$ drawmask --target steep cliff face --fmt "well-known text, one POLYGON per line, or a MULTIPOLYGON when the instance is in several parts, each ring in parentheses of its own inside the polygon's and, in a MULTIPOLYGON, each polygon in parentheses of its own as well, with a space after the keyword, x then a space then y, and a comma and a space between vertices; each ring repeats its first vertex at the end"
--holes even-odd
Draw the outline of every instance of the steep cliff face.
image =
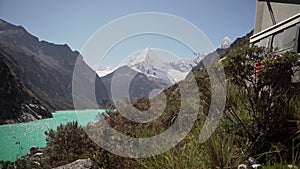
POLYGON ((4 62, 1 58, 0 61, 0 101, 0 124, 7 124, 21 122, 26 122, 39 119, 52 117, 52 115, 39 100, 35 97, 33 93, 29 90, 16 78, 14 74, 4 62))
MULTIPOLYGON (((68 45, 55 44, 44 41, 40 41, 37 37, 33 36, 22 27, 11 24, 0 19, 0 44, 2 57, 1 58, 15 74, 17 78, 43 102, 44 102, 51 111, 57 110, 74 109, 72 99, 72 82, 73 72, 76 61, 78 58, 82 60, 82 56, 76 51, 71 50, 68 45)), ((103 100, 108 99, 108 95, 105 87, 99 77, 96 77, 96 84, 87 84, 90 85, 96 85, 96 96, 100 103, 103 100)), ((83 83, 91 82, 90 75, 95 73, 83 60, 82 63, 81 69, 78 76, 80 76, 83 83)), ((83 96, 77 96, 81 98, 82 102, 88 102, 90 101, 83 96)))

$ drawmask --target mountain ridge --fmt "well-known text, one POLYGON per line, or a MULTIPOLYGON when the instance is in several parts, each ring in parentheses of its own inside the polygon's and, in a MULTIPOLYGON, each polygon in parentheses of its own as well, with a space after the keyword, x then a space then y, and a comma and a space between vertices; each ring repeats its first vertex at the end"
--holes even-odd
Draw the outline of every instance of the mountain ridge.
MULTIPOLYGON (((83 76, 86 74, 92 74, 96 73, 83 61, 83 58, 78 51, 73 51, 67 44, 57 44, 41 41, 36 37, 32 35, 22 27, 11 24, 2 20, 0 24, 0 45, 1 49, 0 53, 7 53, 10 55, 3 55, 1 58, 24 84, 28 88, 35 93, 37 97, 47 105, 51 111, 59 110, 74 109, 72 99, 72 81, 74 68, 77 61, 82 64, 80 74, 82 81, 91 81, 87 78, 92 76, 83 76)), ((99 77, 96 78, 96 96, 100 107, 104 106, 100 101, 109 98, 105 87, 99 77)), ((81 97, 83 102, 85 101, 89 102, 85 96, 78 96, 81 97)), ((91 85, 95 85, 95 84, 88 84, 91 85)))
POLYGON ((198 58, 192 58, 178 59, 177 57, 177 60, 166 61, 162 59, 165 56, 157 55, 155 47, 153 48, 148 47, 136 54, 131 56, 127 59, 118 67, 113 70, 117 70, 120 67, 124 66, 128 66, 129 67, 137 72, 143 73, 145 75, 149 78, 156 78, 170 85, 174 84, 184 79, 187 74, 192 68, 192 67, 196 65, 196 59, 198 58))

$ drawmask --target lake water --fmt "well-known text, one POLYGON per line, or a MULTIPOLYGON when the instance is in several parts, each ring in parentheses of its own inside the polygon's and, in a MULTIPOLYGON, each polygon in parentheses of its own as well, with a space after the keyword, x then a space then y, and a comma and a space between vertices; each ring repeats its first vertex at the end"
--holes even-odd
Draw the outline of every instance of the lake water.
POLYGON ((106 110, 82 110, 80 111, 58 111, 53 114, 53 118, 46 119, 33 121, 31 122, 14 124, 8 125, 4 125, 0 126, 0 160, 5 160, 14 161, 24 155, 28 153, 31 146, 35 146, 44 147, 46 146, 46 137, 44 132, 50 129, 54 129, 61 124, 64 124, 68 122, 77 121, 80 125, 85 125, 89 122, 93 122, 98 121, 96 117, 98 113, 102 113, 106 110))

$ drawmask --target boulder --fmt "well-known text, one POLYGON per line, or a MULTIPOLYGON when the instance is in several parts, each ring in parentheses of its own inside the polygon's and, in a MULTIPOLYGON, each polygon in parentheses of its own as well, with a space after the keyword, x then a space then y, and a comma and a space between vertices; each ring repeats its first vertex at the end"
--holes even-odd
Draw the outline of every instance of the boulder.
POLYGON ((37 154, 42 155, 42 153, 44 149, 40 148, 37 146, 32 146, 30 149, 30 154, 33 155, 37 154))
POLYGON ((92 168, 93 164, 93 161, 89 158, 87 159, 79 159, 71 163, 61 166, 53 168, 54 169, 78 169, 76 168, 81 169, 88 169, 92 168))

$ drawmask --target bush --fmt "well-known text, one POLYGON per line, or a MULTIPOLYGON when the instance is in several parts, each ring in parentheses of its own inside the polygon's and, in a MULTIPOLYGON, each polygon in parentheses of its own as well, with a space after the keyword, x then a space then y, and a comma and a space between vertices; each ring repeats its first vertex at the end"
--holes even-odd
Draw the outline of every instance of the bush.
MULTIPOLYGON (((296 122, 299 118, 299 108, 295 105, 298 105, 299 88, 294 85, 291 80, 294 72, 292 68, 298 66, 298 62, 300 56, 294 53, 290 52, 267 59, 270 55, 264 48, 252 47, 248 47, 230 51, 225 57, 224 64, 226 73, 228 76, 228 98, 226 115, 232 120, 236 122, 233 128, 237 129, 242 128, 239 134, 248 138, 251 144, 248 151, 250 156, 257 155, 263 159, 267 160, 266 152, 270 151, 274 145, 281 145, 285 150, 280 153, 289 152, 291 155, 291 141, 296 138, 296 134, 298 130, 298 126, 296 122), (262 63, 262 71, 255 71, 254 66, 257 63, 262 63)), ((274 161, 280 161, 279 158, 274 161)))
POLYGON ((46 152, 49 158, 50 158, 49 163, 55 162, 50 166, 56 165, 60 165, 65 164, 71 162, 80 158, 88 158, 91 153, 95 152, 98 148, 98 146, 91 140, 89 138, 82 127, 78 126, 78 122, 72 122, 64 125, 62 124, 58 126, 56 131, 51 129, 50 130, 45 132, 47 144, 46 148, 46 152))

